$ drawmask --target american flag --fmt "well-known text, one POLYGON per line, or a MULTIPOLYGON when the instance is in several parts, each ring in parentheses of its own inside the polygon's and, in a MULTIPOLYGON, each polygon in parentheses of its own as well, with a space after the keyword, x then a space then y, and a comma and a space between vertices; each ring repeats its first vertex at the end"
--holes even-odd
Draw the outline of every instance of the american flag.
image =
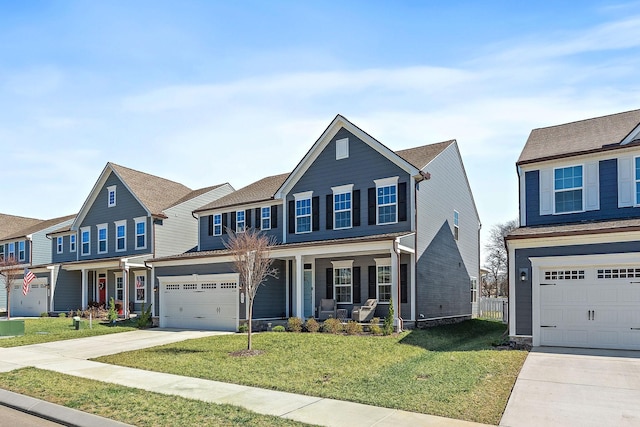
POLYGON ((29 285, 36 277, 28 268, 25 268, 24 273, 23 286, 22 291, 24 296, 26 296, 30 290, 29 285))

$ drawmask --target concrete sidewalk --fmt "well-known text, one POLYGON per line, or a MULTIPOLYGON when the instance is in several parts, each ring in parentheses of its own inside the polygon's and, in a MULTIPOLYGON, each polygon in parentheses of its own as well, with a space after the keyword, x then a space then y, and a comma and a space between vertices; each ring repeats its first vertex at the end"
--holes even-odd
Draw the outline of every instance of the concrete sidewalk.
POLYGON ((160 329, 137 331, 5 349, 0 349, 0 372, 29 366, 94 380, 112 383, 168 395, 174 395, 214 403, 236 405, 256 412, 324 426, 347 426, 351 427, 388 426, 478 427, 485 425, 470 422, 331 399, 308 396, 162 373, 111 365, 87 360, 99 356, 155 346, 189 339, 221 334, 215 332, 183 331, 160 329))

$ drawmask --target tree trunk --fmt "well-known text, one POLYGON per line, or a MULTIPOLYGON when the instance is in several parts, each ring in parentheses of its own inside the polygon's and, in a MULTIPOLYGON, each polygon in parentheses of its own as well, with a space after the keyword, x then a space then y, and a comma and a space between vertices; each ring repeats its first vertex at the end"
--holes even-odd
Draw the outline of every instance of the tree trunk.
POLYGON ((252 320, 253 298, 249 297, 249 304, 248 325, 248 342, 247 349, 250 350, 252 349, 252 320))
MULTIPOLYGON (((6 309, 7 313, 7 320, 10 320, 10 286, 8 286, 6 287, 7 299, 7 305, 6 309)), ((8 278, 7 279, 8 281, 8 278)))

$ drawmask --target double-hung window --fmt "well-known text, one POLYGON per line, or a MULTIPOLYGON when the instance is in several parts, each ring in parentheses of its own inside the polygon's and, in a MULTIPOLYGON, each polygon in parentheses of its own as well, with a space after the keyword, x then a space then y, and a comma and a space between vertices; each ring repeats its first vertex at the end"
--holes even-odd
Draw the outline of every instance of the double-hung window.
POLYGON ((383 179, 375 180, 376 188, 377 218, 377 225, 397 223, 398 214, 397 207, 397 189, 398 177, 392 177, 383 179))
POLYGON ((389 303, 391 298, 392 289, 391 258, 382 258, 380 259, 375 259, 376 265, 376 280, 377 298, 380 303, 389 303))
POLYGON ((81 228, 81 255, 90 255, 90 228, 88 227, 85 227, 81 228))
POLYGON ((106 253, 108 250, 108 228, 107 224, 100 224, 96 226, 97 228, 97 240, 98 242, 97 253, 100 254, 106 253))
POLYGON ((347 261, 332 261, 334 278, 333 277, 334 291, 334 296, 338 304, 348 304, 352 303, 352 277, 353 263, 352 259, 347 261))
POLYGON ((135 303, 146 303, 146 272, 135 272, 135 303))
POLYGON ((245 231, 245 225, 246 223, 245 218, 245 214, 246 214, 245 210, 238 210, 240 211, 236 211, 236 233, 240 233, 245 231))
POLYGON ((312 191, 302 193, 294 194, 295 202, 295 232, 298 234, 311 232, 312 228, 312 191))
POLYGON ((142 249, 146 249, 146 217, 140 217, 134 219, 135 225, 135 249, 137 250, 142 249))
POLYGON ((635 203, 640 205, 640 157, 636 157, 635 160, 635 185, 636 199, 635 203))
POLYGON ((116 252, 126 251, 126 220, 122 220, 115 222, 116 240, 116 252))
POLYGON ((459 237, 459 212, 454 210, 453 221, 453 229, 454 239, 457 241, 459 237))
POLYGON ((336 187, 332 187, 333 195, 333 199, 334 225, 334 229, 346 229, 352 227, 352 194, 353 184, 336 187))
POLYGON ((214 214, 213 217, 213 235, 218 236, 222 235, 222 214, 214 214))
POLYGON ((108 199, 108 207, 112 207, 116 206, 116 185, 107 187, 108 199))
POLYGON ((69 251, 71 252, 75 252, 76 250, 76 236, 77 235, 74 234, 70 235, 69 251))
POLYGON ((4 261, 4 252, 5 248, 4 244, 0 244, 0 262, 3 261, 4 261))
POLYGON ((554 169, 554 199, 555 213, 566 213, 583 211, 583 165, 554 169))
POLYGON ((117 273, 115 273, 115 299, 119 301, 123 301, 124 297, 124 286, 123 277, 121 272, 117 273))
POLYGON ((7 255, 9 260, 14 260, 15 258, 15 243, 13 242, 9 243, 8 244, 8 253, 7 255))
POLYGON ((263 230, 267 230, 271 229, 271 207, 262 207, 261 210, 261 229, 263 230))
POLYGON ((56 240, 57 253, 59 254, 63 253, 63 237, 57 237, 56 240))
POLYGON ((25 241, 19 241, 18 244, 18 257, 19 261, 25 261, 26 258, 25 241))

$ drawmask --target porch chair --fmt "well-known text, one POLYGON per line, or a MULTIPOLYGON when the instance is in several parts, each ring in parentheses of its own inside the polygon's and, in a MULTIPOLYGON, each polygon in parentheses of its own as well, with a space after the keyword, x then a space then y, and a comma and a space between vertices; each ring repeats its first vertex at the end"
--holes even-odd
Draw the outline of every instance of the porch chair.
POLYGON ((318 308, 318 316, 319 320, 325 320, 329 318, 336 318, 336 311, 337 307, 336 300, 332 299, 321 299, 320 304, 318 308))
POLYGON ((377 306, 377 299, 368 299, 364 305, 358 307, 354 307, 352 311, 352 320, 361 323, 370 321, 374 316, 375 310, 377 306))

